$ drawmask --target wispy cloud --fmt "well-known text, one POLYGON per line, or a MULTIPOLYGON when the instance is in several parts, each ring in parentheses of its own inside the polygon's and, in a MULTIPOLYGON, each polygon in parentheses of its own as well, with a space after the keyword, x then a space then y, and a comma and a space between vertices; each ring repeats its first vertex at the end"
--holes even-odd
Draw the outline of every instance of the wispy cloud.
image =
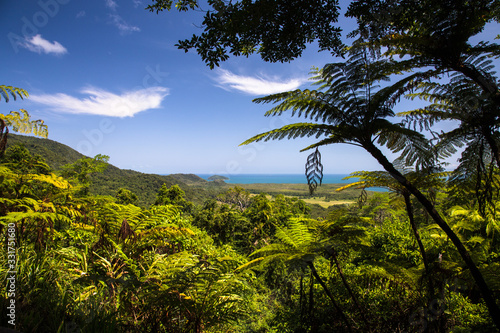
POLYGON ((113 0, 105 0, 105 3, 106 7, 107 7, 113 10, 116 10, 117 6, 118 7, 117 3, 113 0))
POLYGON ((110 19, 110 23, 112 24, 119 29, 121 33, 125 34, 127 33, 136 32, 140 31, 140 28, 136 26, 131 25, 125 21, 122 17, 117 14, 111 14, 109 15, 110 19))
POLYGON ((76 18, 78 18, 85 17, 86 15, 86 11, 82 10, 83 11, 78 12, 76 16, 76 18))
POLYGON ((162 87, 153 87, 125 92, 119 95, 94 87, 88 87, 81 90, 81 94, 87 95, 87 97, 79 98, 62 93, 54 94, 30 95, 30 100, 47 106, 56 111, 73 114, 83 114, 100 115, 114 117, 131 117, 140 112, 147 110, 160 108, 163 100, 169 93, 169 89, 162 87))
POLYGON ((52 53, 57 55, 61 55, 67 53, 67 49, 58 42, 56 41, 51 42, 45 39, 39 34, 31 37, 25 37, 25 42, 19 45, 33 52, 39 53, 43 53, 47 54, 52 53))
POLYGON ((110 9, 112 13, 109 14, 109 23, 113 25, 118 28, 121 34, 126 34, 134 32, 138 32, 142 30, 139 27, 132 25, 125 21, 117 12, 118 4, 113 0, 105 0, 105 6, 110 9))
POLYGON ((276 78, 269 78, 262 76, 250 77, 252 76, 243 76, 237 75, 229 71, 220 69, 217 73, 216 81, 218 86, 226 90, 235 90, 254 95, 267 95, 296 89, 308 80, 306 79, 297 78, 293 79, 283 80, 276 78))

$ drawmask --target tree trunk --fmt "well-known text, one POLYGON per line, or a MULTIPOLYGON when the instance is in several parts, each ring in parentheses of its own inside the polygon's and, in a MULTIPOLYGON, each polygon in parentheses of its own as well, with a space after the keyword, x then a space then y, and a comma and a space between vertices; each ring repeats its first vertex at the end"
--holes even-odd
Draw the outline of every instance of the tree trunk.
POLYGON ((450 68, 456 71, 461 73, 475 82, 483 91, 487 93, 497 106, 500 107, 500 91, 494 80, 485 76, 483 72, 482 72, 472 65, 464 63, 460 61, 452 64, 448 64, 450 68))
POLYGON ((432 298, 434 293, 434 288, 431 275, 430 273, 430 269, 426 253, 423 244, 419 235, 414 216, 413 212, 413 208, 410 197, 410 193, 405 190, 402 194, 405 202, 407 212, 414 236, 417 242, 422 258, 429 283, 429 297, 432 298))
POLYGON ((308 315, 307 320, 308 325, 312 326, 313 321, 314 317, 314 281, 312 272, 311 272, 309 280, 310 280, 309 291, 308 315))
POLYGON ((360 305, 354 293, 350 287, 344 275, 337 258, 336 254, 335 249, 332 248, 332 257, 335 263, 338 272, 344 285, 358 310, 366 327, 364 328, 368 330, 370 326, 365 316, 365 312, 364 311, 360 305))
POLYGON ((1 159, 4 155, 6 148, 8 136, 9 130, 8 132, 8 128, 4 121, 1 118, 0 121, 0 157, 1 159))
POLYGON ((491 151, 496 163, 498 168, 500 168, 500 154, 498 145, 491 130, 486 128, 482 128, 482 131, 485 138, 487 142, 490 147, 491 151))
POLYGON ((303 274, 301 274, 300 279, 300 290, 299 294, 300 296, 299 301, 300 317, 300 321, 302 324, 303 320, 303 284, 303 274))
POLYGON ((347 318, 335 300, 333 296, 328 288, 317 272, 313 263, 311 262, 307 262, 308 265, 311 270, 312 273, 315 278, 320 284, 331 301, 333 305, 339 314, 342 320, 346 325, 350 333, 351 331, 352 333, 352 327, 347 318))
POLYGON ((500 329, 500 310, 496 302, 490 289, 486 283, 481 273, 470 256, 470 254, 458 237, 437 211, 434 206, 426 196, 421 192, 402 175, 377 147, 371 142, 362 145, 384 168, 388 172, 402 185, 412 194, 413 194, 426 210, 436 223, 445 233, 455 246, 471 273, 481 293, 490 314, 496 326, 500 329))

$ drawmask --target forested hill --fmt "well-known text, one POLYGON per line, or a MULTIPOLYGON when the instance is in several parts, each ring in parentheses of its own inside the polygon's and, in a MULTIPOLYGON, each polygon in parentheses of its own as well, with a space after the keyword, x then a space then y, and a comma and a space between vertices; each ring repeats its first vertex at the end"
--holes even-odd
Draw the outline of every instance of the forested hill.
MULTIPOLYGON (((148 174, 130 170, 121 169, 109 164, 107 168, 103 173, 93 176, 93 184, 90 188, 91 193, 98 195, 109 195, 114 196, 120 188, 125 188, 135 193, 139 199, 137 204, 145 206, 148 206, 154 202, 158 191, 164 183, 169 187, 177 183, 186 193, 186 198, 196 203, 202 203, 208 196, 208 192, 210 189, 209 182, 193 174, 178 174, 166 175, 148 174)), ((9 134, 8 147, 15 145, 23 145, 33 154, 37 154, 43 157, 51 168, 58 171, 64 165, 72 163, 85 156, 68 146, 53 140, 13 134, 9 134)))
POLYGON ((81 158, 85 157, 84 155, 71 148, 68 146, 53 140, 15 134, 9 133, 7 144, 7 148, 16 145, 24 145, 32 154, 36 154, 44 157, 49 166, 54 170, 58 170, 64 165, 72 163, 81 158))

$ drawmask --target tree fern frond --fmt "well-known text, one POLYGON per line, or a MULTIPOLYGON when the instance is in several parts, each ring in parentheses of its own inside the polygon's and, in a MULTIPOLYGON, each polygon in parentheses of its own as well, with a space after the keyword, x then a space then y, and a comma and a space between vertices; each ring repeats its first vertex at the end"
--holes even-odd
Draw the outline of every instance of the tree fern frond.
POLYGON ((62 177, 60 177, 52 173, 48 175, 38 174, 30 174, 22 176, 25 177, 29 180, 27 181, 34 180, 50 184, 57 188, 62 189, 66 189, 71 188, 71 186, 69 182, 62 177))
POLYGON ((488 41, 482 41, 477 44, 477 45, 469 47, 468 51, 469 51, 470 54, 475 55, 482 55, 484 54, 488 56, 493 56, 497 57, 500 56, 500 45, 495 43, 492 43, 488 41))
POLYGON ((282 254, 287 251, 288 247, 286 245, 279 243, 273 243, 265 246, 261 248, 256 250, 250 254, 250 257, 258 257, 273 256, 278 254, 282 254))
POLYGON ((364 181, 360 181, 356 182, 350 183, 344 186, 340 187, 334 190, 339 192, 347 189, 355 187, 356 188, 364 188, 366 184, 366 182, 364 181))
POLYGON ((432 77, 436 76, 440 72, 435 70, 430 70, 423 72, 418 72, 408 76, 386 87, 379 90, 373 95, 371 99, 372 103, 374 109, 382 108, 382 106, 386 106, 388 109, 392 109, 402 96, 407 94, 421 87, 422 83, 432 77))
POLYGON ((289 92, 272 95, 254 100, 256 103, 269 102, 281 103, 265 113, 265 116, 278 116, 287 111, 291 111, 291 116, 304 117, 316 121, 320 120, 326 123, 332 123, 340 117, 342 117, 343 113, 339 106, 331 103, 329 95, 319 91, 313 90, 297 90, 289 92))
POLYGON ((20 109, 20 111, 12 111, 6 115, 0 114, 0 119, 4 121, 6 125, 11 127, 16 132, 27 134, 32 134, 46 138, 48 136, 48 132, 47 125, 45 125, 43 120, 31 120, 28 112, 24 109, 20 109))
POLYGON ((313 237, 307 226, 297 219, 290 219, 288 228, 277 228, 276 237, 286 246, 288 246, 296 250, 301 249, 310 245, 313 241, 313 237))
POLYGON ((29 95, 27 91, 23 89, 10 86, 2 85, 0 85, 0 101, 2 97, 4 98, 6 102, 9 102, 9 96, 10 94, 15 101, 17 97, 18 96, 22 99, 24 99, 24 97, 28 97, 29 95))
POLYGON ((303 152, 312 149, 327 145, 341 143, 345 143, 350 144, 356 146, 361 146, 361 144, 357 143, 356 139, 355 138, 347 137, 342 136, 341 133, 336 133, 331 135, 327 138, 319 141, 308 146, 300 150, 300 152, 303 152))
POLYGON ((424 135, 413 130, 403 128, 403 127, 393 124, 388 123, 383 126, 384 130, 380 132, 377 142, 380 144, 385 146, 393 152, 400 152, 401 158, 405 161, 406 165, 412 165, 416 164, 417 167, 426 167, 429 165, 434 163, 435 157, 428 141, 424 135))
POLYGON ((311 123, 296 123, 294 124, 286 125, 278 129, 273 130, 263 133, 257 135, 247 140, 239 145, 247 145, 253 142, 287 139, 294 139, 300 137, 309 137, 314 136, 317 138, 324 135, 328 135, 330 130, 331 130, 332 126, 328 125, 311 123))

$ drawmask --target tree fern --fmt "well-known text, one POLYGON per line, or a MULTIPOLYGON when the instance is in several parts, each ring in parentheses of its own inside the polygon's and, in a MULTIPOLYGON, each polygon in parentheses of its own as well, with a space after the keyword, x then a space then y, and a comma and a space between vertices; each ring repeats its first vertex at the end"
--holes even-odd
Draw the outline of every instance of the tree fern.
POLYGON ((276 261, 283 261, 287 263, 294 269, 301 268, 299 269, 309 268, 317 281, 319 282, 345 324, 351 331, 351 324, 340 307, 316 269, 314 262, 323 250, 324 246, 323 242, 317 242, 312 233, 306 225, 304 225, 300 219, 290 219, 288 228, 277 228, 276 235, 278 242, 264 246, 264 247, 253 252, 251 256, 256 258, 239 267, 238 270, 243 270, 258 266, 264 266, 269 265, 276 261))
POLYGON ((15 100, 19 97, 22 99, 29 96, 27 91, 23 89, 10 86, 2 85, 0 85, 0 101, 2 97, 4 98, 6 102, 9 102, 9 94, 15 100))
POLYGON ((47 138, 48 134, 47 126, 45 125, 43 120, 31 120, 28 112, 24 109, 20 109, 20 111, 12 111, 6 115, 0 114, 0 118, 6 125, 11 127, 16 132, 25 134, 29 134, 33 133, 34 135, 47 138))
MULTIPOLYGON (((372 155, 394 179, 407 189, 423 206, 429 215, 446 233, 458 250, 471 272, 479 288, 493 318, 500 318, 500 312, 483 277, 460 238, 450 227, 441 214, 435 208, 433 202, 395 167, 375 144, 377 142, 400 154, 399 160, 414 163, 417 168, 428 169, 434 167, 437 160, 435 149, 422 134, 405 127, 402 123, 392 123, 389 118, 395 116, 390 106, 393 101, 391 96, 400 94, 401 85, 395 84, 382 89, 372 88, 374 84, 385 78, 387 73, 379 73, 368 70, 378 62, 371 60, 366 49, 354 48, 349 59, 345 63, 326 65, 323 72, 318 73, 320 89, 328 94, 327 100, 332 107, 317 107, 319 119, 325 119, 325 124, 304 124, 290 125, 258 135, 244 142, 244 144, 262 140, 304 137, 311 137, 316 133, 317 137, 331 135, 325 139, 310 145, 307 149, 315 148, 321 145, 336 143, 347 143, 360 146, 372 155), (342 110, 341 115, 337 110, 342 110)), ((275 114, 281 114, 284 109, 293 110, 297 95, 308 97, 309 93, 302 94, 300 89, 291 94, 280 94, 279 97, 271 95, 267 100, 278 100, 283 109, 277 109, 275 114)), ((479 75, 467 72, 473 79, 478 79, 479 75)), ((304 109, 304 104, 300 98, 299 109, 304 109)), ((486 77, 486 85, 492 85, 486 77)), ((495 82, 495 90, 490 93, 495 93, 498 89, 495 82)), ((317 102, 313 98, 312 106, 317 102)), ((452 68, 456 64, 449 64, 452 68)))
POLYGON ((385 105, 396 95, 401 94, 400 89, 414 78, 406 78, 390 86, 378 90, 373 86, 374 82, 389 78, 384 72, 374 70, 384 62, 372 62, 361 49, 356 49, 346 63, 337 63, 326 65, 323 69, 315 71, 316 84, 320 86, 320 91, 298 90, 272 95, 254 100, 258 103, 280 103, 265 114, 269 116, 278 116, 288 111, 294 116, 307 118, 320 123, 299 123, 286 125, 281 128, 257 135, 245 141, 243 145, 253 142, 280 139, 292 139, 306 137, 325 138, 305 149, 311 149, 323 145, 337 143, 346 143, 371 148, 375 137, 381 145, 387 145, 392 151, 403 153, 409 163, 417 162, 422 164, 429 160, 428 145, 424 137, 417 132, 408 130, 397 124, 391 124, 386 118, 394 116, 393 111, 385 105))
MULTIPOLYGON (((48 132, 47 127, 42 120, 30 120, 30 117, 27 111, 21 108, 20 111, 12 111, 6 115, 0 113, 0 157, 2 157, 4 153, 6 148, 9 130, 8 128, 11 127, 14 131, 26 134, 30 134, 32 133, 37 136, 46 137, 48 136, 48 132)), ((4 92, 1 89, 0 92, 4 92)))
MULTIPOLYGON (((163 255, 157 256, 147 273, 144 281, 154 281, 157 287, 151 285, 147 287, 149 292, 155 293, 150 299, 153 303, 146 306, 150 306, 159 301, 161 314, 167 308, 170 313, 174 313, 182 319, 184 323, 176 323, 177 331, 182 330, 198 332, 203 327, 213 327, 238 320, 245 316, 245 296, 249 289, 240 272, 236 274, 232 272, 234 265, 234 259, 229 257, 212 258, 214 262, 210 263, 186 252, 181 252, 176 254, 167 256, 163 255)), ((161 321, 169 318, 171 316, 164 316, 161 321)))
MULTIPOLYGON (((468 209, 458 206, 456 206, 450 209, 450 217, 455 218, 455 226, 459 231, 478 232, 484 231, 489 238, 496 239, 500 233, 500 213, 499 208, 490 211, 485 215, 474 209, 468 209)), ((497 200, 496 205, 500 205, 497 200)))

